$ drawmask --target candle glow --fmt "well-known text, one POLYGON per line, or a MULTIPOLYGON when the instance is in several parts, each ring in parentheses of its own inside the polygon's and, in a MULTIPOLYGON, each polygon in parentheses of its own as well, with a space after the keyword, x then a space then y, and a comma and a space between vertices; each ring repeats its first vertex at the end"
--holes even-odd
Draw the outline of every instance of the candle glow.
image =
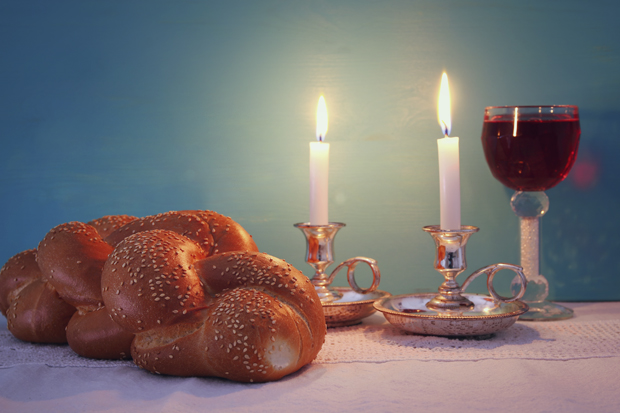
POLYGON ((448 137, 451 129, 450 98, 447 74, 443 73, 441 81, 438 106, 438 120, 444 137, 437 140, 439 161, 440 199, 440 228, 443 230, 460 230, 461 226, 460 197, 460 177, 459 154, 459 137, 448 137))

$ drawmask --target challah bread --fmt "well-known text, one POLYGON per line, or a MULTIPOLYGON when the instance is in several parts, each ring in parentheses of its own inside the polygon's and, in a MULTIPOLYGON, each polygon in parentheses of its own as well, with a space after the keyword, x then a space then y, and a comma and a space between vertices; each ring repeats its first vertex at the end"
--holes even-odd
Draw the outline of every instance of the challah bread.
POLYGON ((36 250, 32 249, 20 253, 9 259, 0 271, 0 308, 7 319, 7 327, 16 338, 26 341, 50 343, 66 343, 66 338, 65 328, 76 309, 61 299, 53 286, 49 284, 42 274, 36 262, 36 250))
POLYGON ((82 356, 97 358, 124 358, 130 353, 137 365, 155 373, 189 376, 216 376, 241 381, 265 381, 278 379, 297 370, 315 358, 324 341, 326 329, 320 301, 309 280, 300 272, 282 260, 260 253, 250 235, 232 219, 213 212, 188 210, 138 218, 123 216, 101 218, 88 223, 72 222, 53 228, 39 244, 38 250, 29 250, 10 259, 0 272, 0 310, 17 320, 24 320, 29 313, 33 318, 49 316, 49 321, 28 320, 24 325, 38 325, 33 333, 22 327, 15 329, 17 338, 37 342, 68 341, 72 349, 82 356), (39 331, 62 331, 61 337, 42 337, 39 331), (35 300, 23 300, 25 295, 43 297, 35 300))

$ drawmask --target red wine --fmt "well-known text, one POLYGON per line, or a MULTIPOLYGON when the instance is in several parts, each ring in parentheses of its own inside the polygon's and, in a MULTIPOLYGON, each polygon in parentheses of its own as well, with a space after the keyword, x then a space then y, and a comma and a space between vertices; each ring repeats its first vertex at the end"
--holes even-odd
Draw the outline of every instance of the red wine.
POLYGON ((497 120, 485 120, 483 125, 482 142, 486 159, 494 177, 511 189, 522 191, 544 191, 558 184, 567 176, 576 158, 580 135, 579 119, 573 118, 531 119, 519 120, 515 131, 513 120, 504 118, 497 120))

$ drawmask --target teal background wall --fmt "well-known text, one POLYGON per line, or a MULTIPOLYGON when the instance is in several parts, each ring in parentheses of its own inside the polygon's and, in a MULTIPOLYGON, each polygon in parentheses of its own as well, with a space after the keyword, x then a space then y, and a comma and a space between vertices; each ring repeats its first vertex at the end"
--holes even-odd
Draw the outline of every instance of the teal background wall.
MULTIPOLYGON (((548 192, 552 206, 543 221, 542 271, 550 282, 552 300, 620 300, 620 275, 615 254, 620 250, 620 165, 620 30, 617 23, 620 3, 613 1, 390 0, 278 1, 0 0, 0 261, 33 246, 55 225, 72 220, 86 221, 108 214, 148 215, 178 209, 212 209, 238 220, 254 237, 261 250, 287 260, 310 276, 310 267, 304 262, 305 240, 293 224, 308 220, 308 144, 314 137, 316 104, 320 93, 326 98, 330 119, 327 141, 331 143, 330 219, 348 224, 336 237, 336 260, 362 254, 377 259, 383 274, 381 288, 395 294, 436 290, 441 280, 432 267, 434 244, 420 228, 440 221, 436 139, 442 136, 435 117, 441 71, 449 73, 452 98, 453 135, 461 138, 462 223, 481 227, 468 243, 468 272, 497 261, 518 263, 518 223, 509 206, 510 191, 493 179, 484 161, 480 140, 484 106, 515 104, 576 104, 581 110, 582 139, 577 163, 568 179, 548 192)), ((484 282, 477 282, 470 290, 484 291, 484 282)))

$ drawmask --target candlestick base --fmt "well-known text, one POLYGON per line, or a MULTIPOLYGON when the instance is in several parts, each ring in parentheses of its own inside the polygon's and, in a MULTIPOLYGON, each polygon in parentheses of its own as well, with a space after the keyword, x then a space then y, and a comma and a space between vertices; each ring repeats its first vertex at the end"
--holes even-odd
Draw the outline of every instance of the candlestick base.
POLYGON ((469 275, 461 288, 454 278, 466 269, 465 246, 470 236, 479 230, 475 226, 463 226, 458 230, 443 230, 437 225, 422 228, 433 237, 436 245, 436 255, 433 267, 444 276, 444 281, 438 290, 438 294, 415 294, 387 297, 377 301, 374 305, 377 310, 381 311, 389 322, 403 330, 419 334, 450 336, 466 336, 485 335, 506 328, 514 323, 520 315, 528 311, 528 305, 519 301, 525 292, 527 281, 521 267, 511 264, 499 263, 486 266, 469 275), (520 290, 512 297, 503 297, 496 292, 493 285, 494 276, 502 269, 507 269, 516 273, 521 285, 520 290), (490 296, 463 293, 471 282, 481 274, 487 274, 487 286, 490 296))
POLYGON ((377 290, 364 294, 360 294, 349 288, 341 287, 332 287, 342 294, 342 298, 331 302, 322 302, 326 323, 328 327, 340 327, 354 325, 362 322, 363 319, 371 315, 376 311, 373 306, 376 301, 381 298, 391 296, 388 292, 377 290))
POLYGON ((485 295, 477 294, 463 294, 466 298, 474 304, 473 308, 460 312, 437 310, 431 310, 426 306, 433 297, 432 293, 419 293, 421 294, 398 295, 381 299, 375 302, 374 307, 384 315, 388 322, 401 330, 415 334, 453 337, 486 336, 507 328, 514 324, 521 314, 525 313, 529 307, 524 303, 519 301, 507 303, 497 303, 491 298, 485 295))

